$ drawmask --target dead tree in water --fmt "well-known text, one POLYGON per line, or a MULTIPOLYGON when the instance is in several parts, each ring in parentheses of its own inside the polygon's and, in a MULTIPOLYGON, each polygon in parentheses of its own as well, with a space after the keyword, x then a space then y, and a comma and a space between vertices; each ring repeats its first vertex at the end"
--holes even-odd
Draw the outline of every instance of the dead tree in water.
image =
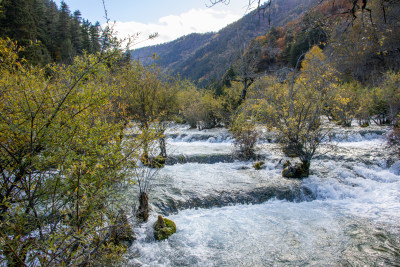
POLYGON ((134 168, 134 172, 139 188, 139 207, 136 213, 136 217, 141 220, 145 222, 148 220, 150 213, 149 197, 148 194, 152 187, 154 181, 158 173, 159 168, 152 168, 144 166, 141 162, 140 165, 134 168))

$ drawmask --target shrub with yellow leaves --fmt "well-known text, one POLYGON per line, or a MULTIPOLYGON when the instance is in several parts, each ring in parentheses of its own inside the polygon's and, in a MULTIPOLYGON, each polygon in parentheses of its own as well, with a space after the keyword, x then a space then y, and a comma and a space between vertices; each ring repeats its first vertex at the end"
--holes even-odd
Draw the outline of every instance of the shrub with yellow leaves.
POLYGON ((120 133, 122 125, 110 119, 115 115, 110 100, 116 92, 112 85, 109 66, 114 64, 120 56, 119 51, 110 51, 94 55, 86 55, 76 58, 71 66, 60 66, 50 65, 43 69, 28 65, 17 56, 21 48, 9 40, 0 40, 0 217, 0 261, 11 266, 38 265, 45 266, 94 264, 96 260, 106 258, 115 260, 127 248, 110 240, 110 227, 117 222, 113 213, 117 206, 110 197, 127 178, 121 171, 129 157, 135 156, 135 152, 127 141, 122 148, 120 133))
POLYGON ((304 173, 308 174, 311 161, 324 137, 327 135, 330 129, 322 126, 321 118, 325 113, 326 104, 330 102, 334 96, 333 92, 337 86, 337 80, 335 75, 335 71, 326 61, 326 59, 319 47, 315 46, 306 54, 300 73, 293 73, 292 76, 284 81, 269 77, 255 86, 258 93, 258 99, 253 100, 253 107, 259 120, 265 122, 270 130, 276 131, 280 143, 284 152, 290 156, 298 156, 305 168, 304 173))

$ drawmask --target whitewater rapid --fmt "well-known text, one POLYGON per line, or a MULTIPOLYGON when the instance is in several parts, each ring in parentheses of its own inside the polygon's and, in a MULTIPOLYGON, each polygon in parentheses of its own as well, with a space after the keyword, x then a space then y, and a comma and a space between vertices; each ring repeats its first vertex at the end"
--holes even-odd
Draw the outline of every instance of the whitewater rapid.
MULTIPOLYGON (((216 129, 199 132, 182 127, 171 132, 168 139, 170 155, 180 160, 172 162, 160 171, 150 196, 153 212, 149 222, 137 227, 138 241, 131 246, 127 261, 130 266, 345 266, 393 266, 400 265, 400 162, 389 153, 386 143, 388 128, 374 127, 367 129, 355 128, 333 134, 321 147, 327 151, 319 155, 312 161, 310 177, 302 180, 281 178, 281 174, 284 157, 275 143, 264 140, 259 152, 265 162, 265 168, 255 171, 252 161, 240 161, 231 156, 234 150, 233 141, 226 129, 216 129), (152 236, 152 226, 159 212, 176 222, 178 231, 166 241, 156 242, 152 236), (332 143, 336 149, 329 151, 332 143)), ((131 192, 133 199, 136 192, 131 192)))

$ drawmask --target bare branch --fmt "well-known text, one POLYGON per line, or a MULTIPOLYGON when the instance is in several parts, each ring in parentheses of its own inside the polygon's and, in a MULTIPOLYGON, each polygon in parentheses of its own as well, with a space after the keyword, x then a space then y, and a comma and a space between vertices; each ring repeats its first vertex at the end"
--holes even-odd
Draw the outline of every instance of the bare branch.
POLYGON ((206 4, 207 7, 211 7, 216 5, 222 3, 226 5, 229 5, 230 1, 231 0, 210 0, 210 5, 208 5, 206 4))

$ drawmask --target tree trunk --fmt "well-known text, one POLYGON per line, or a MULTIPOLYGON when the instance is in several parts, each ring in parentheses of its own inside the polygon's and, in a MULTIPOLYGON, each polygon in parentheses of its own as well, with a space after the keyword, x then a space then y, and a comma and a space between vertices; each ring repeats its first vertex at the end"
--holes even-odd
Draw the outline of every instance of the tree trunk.
POLYGON ((246 81, 243 83, 244 87, 241 93, 241 95, 240 102, 244 101, 246 97, 247 91, 247 81, 246 81))
POLYGON ((149 199, 147 193, 145 192, 141 192, 139 198, 139 208, 137 212, 136 213, 137 218, 144 221, 145 222, 147 221, 150 213, 149 203, 149 199))
POLYGON ((243 88, 241 94, 238 104, 240 105, 246 98, 248 88, 249 88, 254 81, 254 79, 252 78, 245 78, 242 80, 241 81, 243 85, 243 88))
POLYGON ((162 158, 167 158, 166 142, 164 137, 160 137, 159 140, 160 152, 160 156, 164 157, 162 158))
POLYGON ((309 176, 310 164, 311 162, 308 160, 304 160, 301 165, 302 171, 304 176, 302 177, 307 177, 309 176))

